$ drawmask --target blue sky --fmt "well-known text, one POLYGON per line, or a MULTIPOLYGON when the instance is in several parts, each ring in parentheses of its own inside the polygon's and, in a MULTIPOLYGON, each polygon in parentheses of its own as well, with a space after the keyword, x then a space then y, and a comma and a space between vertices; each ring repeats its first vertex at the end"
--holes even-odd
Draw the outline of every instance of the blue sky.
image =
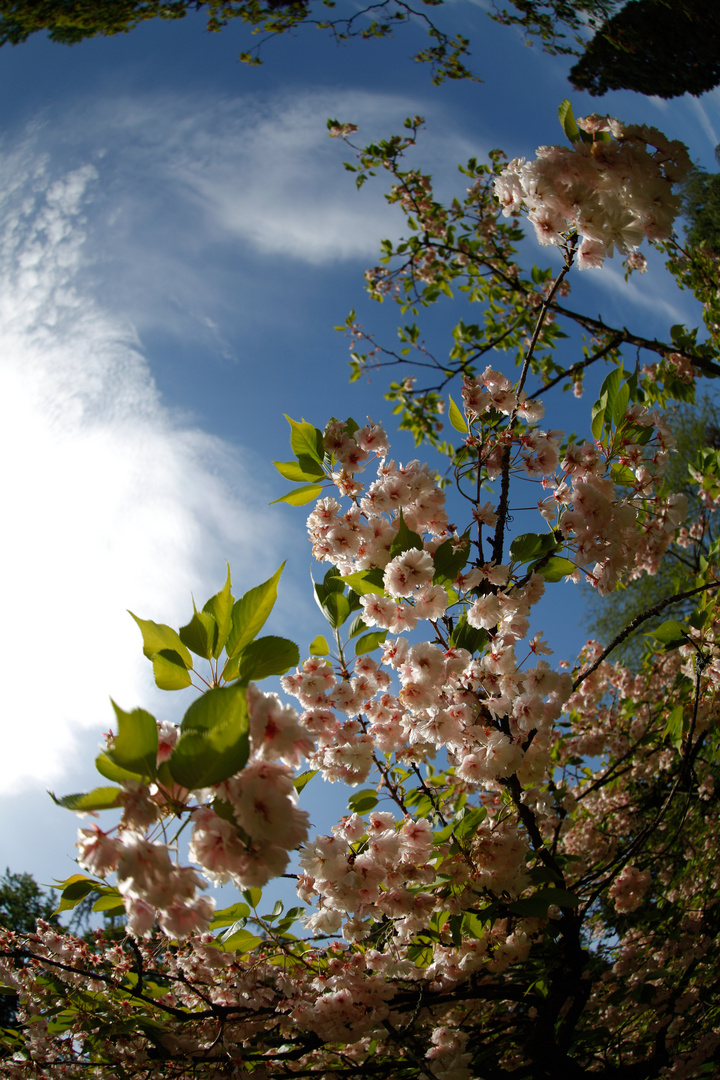
MULTIPOLYGON (((436 175, 439 195, 464 194, 456 163, 500 145, 511 155, 531 156, 537 144, 562 141, 555 110, 569 91, 566 60, 526 47, 517 33, 490 23, 480 5, 460 0, 436 11, 439 22, 472 38, 474 63, 485 82, 432 87, 428 70, 409 59, 425 43, 419 29, 407 26, 394 40, 340 46, 311 28, 267 45, 261 69, 240 65, 236 56, 249 42, 241 25, 207 35, 202 16, 143 26, 128 36, 62 47, 37 38, 0 54, 0 397, 6 526, 0 537, 3 596, 4 717, 0 723, 1 869, 28 870, 44 881, 71 873, 75 818, 51 806, 44 789, 84 790, 96 783, 92 762, 101 733, 111 725, 110 695, 127 709, 141 704, 162 717, 178 719, 187 704, 155 690, 128 610, 176 626, 189 616, 191 591, 200 602, 220 586, 229 560, 237 596, 288 560, 273 628, 306 644, 323 628, 307 586, 311 560, 301 510, 267 506, 285 487, 270 461, 289 457, 285 411, 321 424, 332 414, 389 420, 382 378, 348 387, 347 344, 332 328, 355 306, 363 323, 392 341, 396 314, 364 299, 361 274, 376 262, 380 237, 400 234, 400 215, 384 203, 380 181, 358 192, 342 165, 348 150, 325 132, 328 116, 359 124, 363 141, 398 132, 405 115, 424 114, 428 123, 414 156, 419 167, 436 175)), ((625 285, 619 265, 575 279, 575 304, 662 338, 674 321, 697 321, 695 306, 656 270, 625 285)), ((597 110, 656 125, 689 144, 693 158, 713 169, 713 148, 720 139, 720 93, 666 103, 617 92, 598 102, 570 92, 577 115, 597 110)), ((564 596, 545 607, 545 634, 568 656, 581 606, 564 596)), ((429 317, 427 335, 441 353, 448 319, 465 315, 460 304, 429 317)), ((406 438, 392 444, 398 458, 416 456, 406 438)), ((540 263, 551 258, 529 241, 525 250, 540 263)))

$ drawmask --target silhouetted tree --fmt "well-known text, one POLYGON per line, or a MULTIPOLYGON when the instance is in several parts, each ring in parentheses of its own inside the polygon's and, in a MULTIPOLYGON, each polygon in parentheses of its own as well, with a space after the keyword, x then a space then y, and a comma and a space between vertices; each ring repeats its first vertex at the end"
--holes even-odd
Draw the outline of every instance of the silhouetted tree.
POLYGON ((631 0, 622 9, 600 27, 571 71, 570 80, 575 87, 597 96, 613 89, 628 89, 645 94, 671 98, 688 92, 698 96, 720 83, 720 5, 704 0, 631 0))

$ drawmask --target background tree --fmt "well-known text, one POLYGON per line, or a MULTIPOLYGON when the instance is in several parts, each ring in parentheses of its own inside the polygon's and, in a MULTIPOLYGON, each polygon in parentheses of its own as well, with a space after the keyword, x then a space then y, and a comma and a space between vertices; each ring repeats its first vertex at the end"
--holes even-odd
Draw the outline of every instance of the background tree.
MULTIPOLYGON (((55 899, 41 888, 29 873, 13 873, 8 868, 0 879, 0 926, 17 933, 33 933, 38 919, 42 919, 54 925, 60 926, 54 911, 57 905, 55 899)), ((16 1023, 17 997, 14 993, 5 993, 0 996, 0 1028, 14 1027, 16 1023)))
MULTIPOLYGON (((416 8, 402 0, 387 0, 359 9, 339 18, 329 18, 322 9, 334 7, 334 3, 315 2, 319 17, 313 17, 309 0, 37 0, 0 0, 0 44, 19 44, 35 33, 46 32, 50 40, 69 45, 97 36, 112 36, 130 31, 142 23, 154 19, 175 20, 184 18, 189 11, 201 11, 207 15, 207 31, 218 32, 235 19, 250 25, 253 33, 274 36, 305 24, 327 29, 338 40, 354 37, 369 38, 390 36, 397 26, 412 19, 419 20, 426 28, 433 44, 416 55, 416 60, 429 62, 433 67, 435 79, 473 77, 461 60, 468 50, 468 41, 458 35, 452 39, 434 24, 422 8, 441 4, 443 0, 420 0, 416 8)), ((240 53, 241 60, 255 64, 260 62, 256 49, 240 53)))
POLYGON ((697 96, 711 89, 720 82, 720 7, 705 0, 632 0, 599 28, 570 72, 570 80, 577 89, 599 96, 610 90, 627 89, 649 95, 671 98, 688 92, 697 96))

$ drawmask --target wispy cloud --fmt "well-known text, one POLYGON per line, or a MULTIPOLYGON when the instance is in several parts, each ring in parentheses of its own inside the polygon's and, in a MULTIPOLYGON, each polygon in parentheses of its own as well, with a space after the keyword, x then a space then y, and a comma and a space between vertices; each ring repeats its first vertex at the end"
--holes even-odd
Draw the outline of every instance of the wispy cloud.
POLYGON ((94 726, 100 732, 110 719, 108 694, 132 708, 151 693, 137 631, 124 608, 165 621, 186 620, 191 589, 200 599, 222 584, 225 558, 266 571, 273 569, 276 553, 261 492, 254 495, 244 452, 176 418, 160 399, 132 327, 82 291, 84 248, 99 170, 91 163, 64 172, 37 152, 34 138, 0 157, 0 448, 3 464, 3 527, 0 538, 4 616, 0 636, 5 672, 0 748, 3 765, 0 792, 8 794, 31 782, 53 783, 71 763, 74 741, 83 727, 94 726))

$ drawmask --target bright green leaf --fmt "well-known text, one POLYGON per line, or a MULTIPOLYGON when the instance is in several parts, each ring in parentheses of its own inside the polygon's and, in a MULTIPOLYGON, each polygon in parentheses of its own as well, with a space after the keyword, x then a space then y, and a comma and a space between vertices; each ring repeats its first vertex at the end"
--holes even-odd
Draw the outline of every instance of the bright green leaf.
POLYGON ((318 770, 307 770, 294 779, 293 783, 298 795, 310 781, 317 774, 318 770))
POLYGON ((378 797, 375 789, 364 789, 351 796, 348 800, 348 806, 351 811, 359 814, 363 814, 373 809, 378 803, 378 797))
POLYGON ((251 680, 256 681, 275 675, 281 675, 299 664, 299 650, 297 645, 288 639, 274 636, 265 636, 249 643, 238 657, 238 677, 245 683, 251 680))
POLYGON ((155 776, 158 744, 157 726, 154 716, 141 709, 136 709, 129 713, 124 712, 116 703, 112 702, 118 725, 118 732, 113 741, 106 751, 107 757, 115 764, 137 775, 151 778, 155 776))
POLYGON ((468 434, 468 425, 464 416, 454 401, 452 397, 449 397, 449 403, 448 416, 451 424, 454 429, 464 434, 468 434))
POLYGON ((50 796, 57 805, 75 812, 92 811, 117 807, 121 805, 120 796, 123 792, 121 788, 115 787, 99 787, 88 793, 80 794, 73 794, 58 798, 50 791, 50 796))
POLYGON ((374 631, 367 634, 362 637, 356 642, 355 649, 355 655, 359 656, 367 654, 379 647, 383 643, 387 636, 387 630, 381 631, 374 631))
POLYGON ((303 420, 299 422, 295 421, 285 413, 285 417, 291 425, 291 449, 298 459, 308 456, 317 463, 322 463, 324 454, 323 434, 312 425, 303 420))
POLYGON ((169 760, 170 773, 177 783, 190 790, 212 786, 232 776, 243 768, 249 755, 248 716, 245 687, 236 685, 210 689, 190 705, 182 721, 179 739, 169 760))
POLYGON ((261 944, 263 939, 244 929, 238 929, 232 935, 227 938, 219 940, 218 945, 224 952, 235 952, 246 953, 251 951, 261 944))
POLYGON ((307 484, 295 489, 276 499, 271 501, 269 505, 283 502, 293 506, 302 506, 320 497, 322 493, 322 486, 313 484, 307 484))
POLYGON ((235 903, 227 907, 216 911, 209 925, 209 930, 219 929, 231 925, 240 919, 250 915, 250 909, 248 905, 244 903, 235 903))
POLYGON ((322 656, 330 654, 330 648, 326 639, 323 635, 319 635, 314 638, 309 647, 309 655, 314 656, 322 656))
POLYGON ((192 652, 201 657, 209 660, 213 655, 218 632, 217 624, 214 618, 210 613, 204 610, 200 612, 195 611, 192 618, 188 624, 180 628, 179 635, 182 641, 192 652))
POLYGON ((232 626, 232 612, 234 601, 231 591, 231 580, 230 569, 228 565, 226 581, 222 589, 207 601, 202 610, 212 616, 217 626, 213 655, 216 659, 223 650, 232 626))
POLYGON ((322 605, 323 612, 328 622, 333 629, 338 629, 345 621, 349 617, 351 610, 349 599, 341 593, 335 592, 328 595, 322 605))
POLYGON ((231 619, 232 625, 226 644, 227 657, 233 657, 255 638, 264 625, 272 610, 277 598, 277 586, 285 564, 284 561, 272 577, 245 593, 233 606, 231 619))
POLYGON ((129 612, 141 631, 143 638, 143 653, 149 659, 162 650, 174 650, 181 656, 186 668, 192 669, 193 665, 192 658, 189 651, 183 643, 178 633, 170 627, 164 624, 158 624, 150 620, 144 620, 129 612))
POLYGON ((191 677, 180 655, 174 650, 167 649, 156 653, 153 657, 153 672, 156 684, 161 689, 168 691, 176 691, 191 685, 191 677))
POLYGON ((288 480, 301 483, 325 478, 325 473, 320 463, 308 455, 302 454, 298 461, 282 462, 274 461, 273 463, 281 475, 288 480))
POLYGON ((383 571, 377 568, 367 570, 356 572, 352 574, 342 577, 341 580, 349 585, 356 594, 360 595, 364 595, 372 593, 377 594, 384 594, 383 571))

